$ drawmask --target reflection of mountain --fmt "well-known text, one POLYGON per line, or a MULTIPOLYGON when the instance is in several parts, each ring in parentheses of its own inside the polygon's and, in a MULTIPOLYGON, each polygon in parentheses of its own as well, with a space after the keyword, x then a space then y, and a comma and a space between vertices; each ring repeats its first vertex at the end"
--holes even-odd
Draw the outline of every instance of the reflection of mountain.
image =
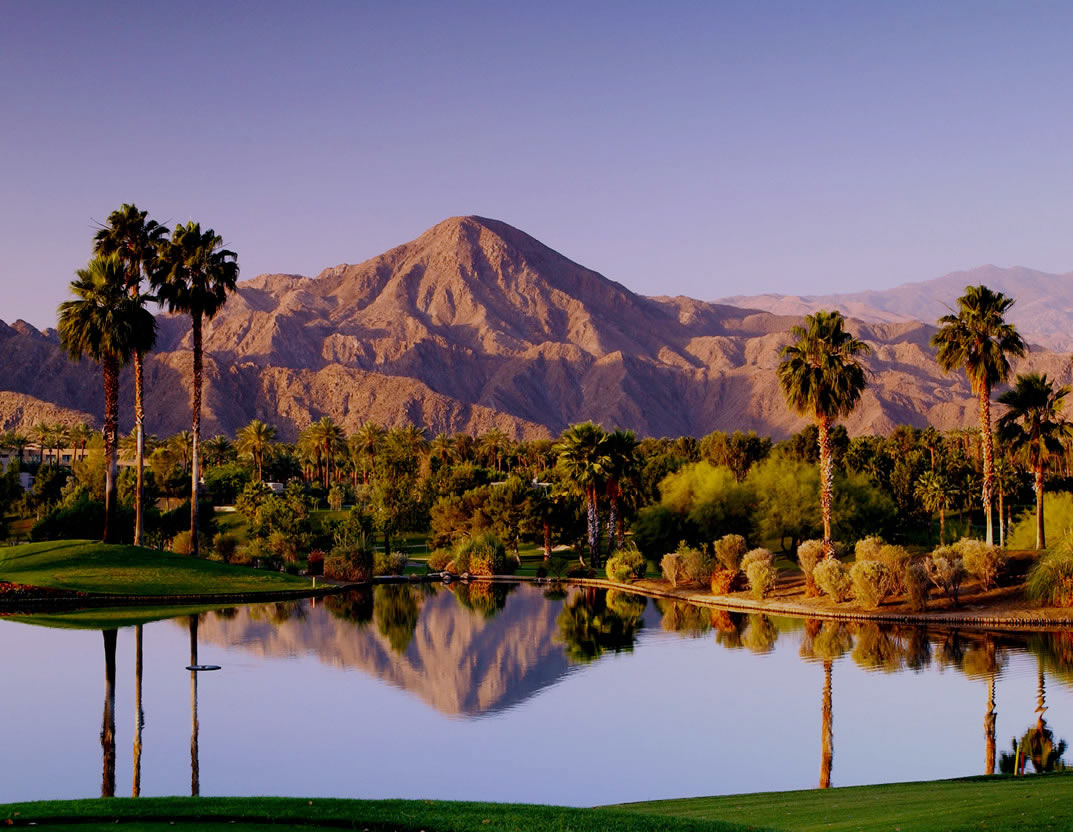
POLYGON ((321 603, 314 610, 301 601, 301 614, 282 621, 268 619, 273 607, 243 608, 232 618, 208 616, 199 629, 200 642, 239 646, 252 652, 273 657, 313 653, 326 663, 345 668, 356 668, 413 693, 444 714, 474 716, 506 709, 523 701, 562 678, 570 669, 562 647, 553 641, 561 603, 549 603, 535 586, 521 585, 506 598, 505 608, 490 619, 461 605, 450 591, 438 588, 423 598, 415 635, 402 655, 393 651, 388 637, 380 633, 374 620, 362 626, 331 616, 321 603))

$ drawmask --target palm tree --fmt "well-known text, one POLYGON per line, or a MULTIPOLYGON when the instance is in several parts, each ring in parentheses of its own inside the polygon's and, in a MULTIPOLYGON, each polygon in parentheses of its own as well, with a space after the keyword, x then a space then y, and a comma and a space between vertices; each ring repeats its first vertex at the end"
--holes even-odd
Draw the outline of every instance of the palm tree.
POLYGON ((204 444, 204 454, 207 464, 223 465, 232 454, 233 450, 231 441, 225 435, 216 435, 206 440, 204 444))
POLYGON ((20 470, 24 460, 24 456, 27 446, 31 444, 30 440, 26 435, 18 433, 12 433, 8 439, 7 443, 11 449, 15 451, 18 455, 20 470))
POLYGON ((623 543, 624 534, 622 520, 619 510, 619 499, 622 493, 623 482, 630 480, 635 476, 638 462, 637 455, 637 439, 632 431, 617 430, 607 435, 605 446, 609 461, 606 490, 609 501, 608 530, 608 548, 610 552, 623 543))
POLYGON ((484 461, 498 472, 502 470, 502 459, 504 452, 510 447, 510 438, 497 427, 493 428, 481 436, 479 440, 479 448, 484 461))
POLYGON ((249 454, 252 458, 256 468, 258 481, 263 480, 263 463, 265 452, 270 449, 276 435, 276 428, 261 421, 254 419, 247 425, 239 430, 236 437, 236 446, 239 452, 249 454))
POLYGON ((74 451, 78 459, 84 458, 85 448, 95 432, 90 427, 84 423, 80 423, 70 429, 69 436, 74 451))
POLYGON ((48 458, 46 455, 50 442, 52 427, 48 422, 38 422, 31 426, 30 431, 30 436, 33 442, 37 445, 39 450, 40 464, 44 466, 48 458))
POLYGON ((325 488, 329 488, 331 477, 331 466, 337 452, 346 447, 346 441, 343 429, 328 416, 325 416, 308 427, 305 433, 310 443, 322 453, 325 462, 322 482, 325 488))
MULTIPOLYGON (((107 225, 100 228, 95 235, 94 250, 99 255, 117 255, 123 264, 127 289, 133 299, 144 298, 141 292, 142 283, 153 273, 160 246, 167 236, 168 229, 154 220, 146 220, 147 212, 138 210, 133 204, 125 204, 109 215, 107 225)), ((133 356, 133 364, 135 387, 135 423, 136 439, 135 456, 136 476, 134 545, 142 545, 143 531, 143 478, 145 449, 144 442, 144 355, 154 344, 150 343, 148 349, 136 351, 133 356)))
POLYGON ((430 450, 433 456, 439 459, 441 467, 446 467, 453 455, 453 443, 451 437, 445 433, 441 433, 436 435, 430 443, 430 450))
POLYGON ((180 462, 183 473, 187 473, 190 468, 193 439, 192 432, 183 430, 170 437, 167 442, 167 447, 180 462))
POLYGON ((373 462, 384 442, 386 433, 383 427, 373 422, 366 422, 349 438, 349 444, 352 454, 361 458, 363 466, 362 475, 362 483, 368 485, 371 471, 369 463, 373 462))
POLYGON ((223 241, 211 228, 202 233, 200 225, 192 221, 176 227, 170 239, 161 245, 158 267, 152 277, 153 285, 161 302, 172 312, 189 314, 192 322, 193 375, 192 429, 193 439, 191 473, 191 555, 198 556, 198 499, 203 346, 202 341, 202 319, 212 319, 225 304, 228 294, 235 291, 239 270, 236 253, 222 248, 223 241))
POLYGON ((998 427, 1000 436, 1014 454, 1022 458, 1033 469, 1037 519, 1036 550, 1045 548, 1044 510, 1043 503, 1044 468, 1051 459, 1063 453, 1063 438, 1073 435, 1073 431, 1062 415, 1064 400, 1071 390, 1067 385, 1059 388, 1044 374, 1031 373, 1018 375, 1012 388, 999 397, 999 402, 1010 409, 999 419, 998 427))
MULTIPOLYGON (((563 433, 555 447, 558 468, 566 485, 584 497, 586 503, 588 547, 592 566, 599 567, 599 522, 597 501, 599 489, 606 484, 610 461, 606 448, 606 433, 601 427, 590 421, 573 425, 563 433)), ((585 565, 583 553, 579 559, 585 565)))
POLYGON ((945 315, 939 319, 940 328, 930 341, 937 350, 937 361, 944 371, 964 369, 974 393, 979 398, 979 424, 983 461, 982 500, 986 525, 986 543, 993 544, 992 499, 994 476, 993 441, 991 429, 991 392, 994 386, 1007 378, 1010 372, 1010 356, 1024 356, 1026 347, 1013 325, 1004 320, 1015 299, 981 286, 966 286, 964 295, 958 299, 958 313, 945 315))
POLYGON ((1003 454, 996 460, 994 485, 997 492, 999 513, 1000 546, 1005 547, 1006 537, 1011 519, 1011 503, 1006 501, 1007 494, 1012 497, 1017 493, 1020 483, 1020 473, 1008 456, 1003 454))
POLYGON ((954 493, 953 484, 942 470, 927 470, 916 481, 914 492, 924 509, 932 513, 938 512, 940 520, 940 545, 945 545, 945 523, 946 513, 954 501, 954 493))
POLYGON ((803 324, 790 329, 795 342, 783 348, 777 372, 780 386, 790 407, 797 412, 813 419, 818 431, 821 497, 825 557, 833 556, 834 549, 831 537, 831 510, 833 495, 833 464, 830 432, 834 422, 852 412, 866 387, 866 371, 858 358, 871 354, 869 346, 845 330, 845 320, 841 313, 821 310, 805 317, 803 324))
POLYGON ((155 340, 156 320, 139 299, 131 297, 126 288, 122 264, 116 256, 92 258, 86 269, 79 270, 70 287, 78 299, 65 301, 59 307, 59 333, 62 346, 72 359, 79 360, 86 355, 101 365, 104 379, 105 401, 104 437, 106 470, 106 485, 104 542, 112 542, 115 536, 114 519, 117 500, 116 459, 119 368, 134 352, 147 349, 155 340))

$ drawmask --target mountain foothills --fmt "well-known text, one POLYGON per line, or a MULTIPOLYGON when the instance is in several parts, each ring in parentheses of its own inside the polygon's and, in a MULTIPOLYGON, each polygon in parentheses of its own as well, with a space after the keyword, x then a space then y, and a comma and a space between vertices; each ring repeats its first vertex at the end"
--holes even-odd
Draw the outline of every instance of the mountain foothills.
MULTIPOLYGON (((461 216, 441 222, 416 239, 361 264, 331 267, 314 278, 266 274, 241 283, 219 314, 205 325, 205 432, 231 434, 254 418, 276 425, 283 440, 325 415, 351 433, 368 419, 388 426, 412 423, 427 426, 431 433, 478 432, 496 427, 517 438, 553 437, 569 424, 588 419, 648 435, 703 435, 714 430, 752 429, 778 438, 800 429, 806 421, 787 409, 775 375, 779 352, 810 300, 770 304, 776 312, 680 297, 644 297, 576 263, 502 221, 461 216)), ((935 327, 910 318, 936 319, 969 282, 985 282, 1019 299, 1013 317, 1039 306, 1025 330, 1029 340, 1043 341, 1073 293, 1064 289, 1056 304, 1043 303, 1049 281, 1012 275, 1008 286, 986 270, 966 273, 836 304, 859 317, 849 329, 871 346, 869 386, 847 425, 851 433, 884 433, 900 423, 946 429, 974 425, 976 403, 963 374, 943 374, 928 343, 935 327)), ((0 325, 0 423, 4 429, 25 429, 40 419, 101 422, 102 404, 96 365, 70 363, 61 350, 57 333, 19 322, 0 325)), ((161 315, 157 347, 145 360, 147 430, 164 436, 188 428, 190 420, 190 319, 161 315)), ((1065 384, 1071 380, 1069 356, 1035 348, 1013 371, 1039 370, 1065 384)), ((130 429, 132 384, 126 375, 121 379, 123 430, 130 429)))

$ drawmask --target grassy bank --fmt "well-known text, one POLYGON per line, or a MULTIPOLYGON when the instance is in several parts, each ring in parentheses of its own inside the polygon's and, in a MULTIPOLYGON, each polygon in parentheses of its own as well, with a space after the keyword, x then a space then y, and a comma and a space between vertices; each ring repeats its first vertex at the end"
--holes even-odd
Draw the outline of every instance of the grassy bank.
POLYGON ((1032 777, 983 777, 958 780, 880 785, 831 789, 656 801, 615 807, 651 817, 678 817, 696 820, 717 820, 797 832, 877 832, 897 829, 903 832, 960 832, 964 830, 1073 830, 1073 773, 1032 777))
POLYGON ((109 545, 88 541, 53 541, 0 548, 0 581, 88 593, 143 596, 191 596, 221 594, 247 594, 302 590, 312 587, 310 579, 231 565, 127 545, 109 545))

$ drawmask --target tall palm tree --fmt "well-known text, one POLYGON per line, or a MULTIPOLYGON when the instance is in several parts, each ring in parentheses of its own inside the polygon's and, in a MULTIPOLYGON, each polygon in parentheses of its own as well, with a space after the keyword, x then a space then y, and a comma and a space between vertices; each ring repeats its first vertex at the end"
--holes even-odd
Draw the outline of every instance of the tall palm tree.
POLYGON ((72 359, 79 360, 86 355, 101 365, 104 380, 105 402, 104 437, 106 469, 106 485, 104 542, 112 542, 115 536, 115 512, 117 500, 116 462, 119 368, 138 350, 145 350, 155 341, 156 321, 139 298, 131 297, 126 288, 125 275, 121 261, 115 256, 93 258, 86 268, 77 272, 77 279, 69 285, 76 298, 60 304, 58 330, 63 348, 72 359))
POLYGON ((196 557, 199 553, 198 538, 198 500, 203 356, 202 323, 204 319, 211 320, 222 308, 231 292, 235 291, 239 272, 236 253, 222 248, 223 240, 211 229, 202 232, 200 225, 193 221, 176 227, 169 240, 161 244, 158 265, 152 276, 152 283, 161 302, 165 304, 169 311, 188 314, 192 322, 193 377, 191 480, 191 554, 196 557))
POLYGON ((986 525, 986 543, 993 544, 992 503, 994 476, 993 440, 991 429, 991 392, 994 386, 1008 378, 1010 371, 1009 357, 1025 355, 1026 346, 1013 325, 1006 322, 1005 317, 1015 299, 981 286, 966 286, 964 295, 958 299, 958 313, 945 315, 939 319, 940 328, 930 341, 937 350, 937 361, 944 371, 964 370, 979 401, 979 428, 982 447, 983 467, 982 500, 986 525))
POLYGON ((493 427, 479 438, 479 450, 488 467, 493 467, 498 472, 502 470, 502 459, 505 452, 509 447, 510 443, 509 437, 497 427, 493 427))
POLYGON ((79 423, 70 429, 69 436, 76 458, 80 459, 84 458, 85 450, 88 443, 95 432, 89 426, 84 423, 79 423))
POLYGON ((846 331, 844 318, 841 313, 821 310, 805 317, 803 324, 790 329, 795 342, 783 348, 777 373, 780 385, 789 406, 798 413, 812 418, 818 429, 821 499, 825 556, 833 556, 834 549, 831 537, 831 510, 833 495, 833 471, 831 429, 835 421, 851 413, 859 401, 866 386, 866 372, 859 358, 870 354, 870 347, 846 331))
POLYGON ((1007 454, 1002 454, 996 460, 994 486, 997 492, 998 499, 1000 546, 1005 547, 1006 539, 1011 520, 1011 502, 1006 501, 1007 496, 1013 497, 1017 493, 1020 483, 1020 472, 1014 465, 1007 454))
POLYGON ((50 445, 51 433, 53 429, 49 423, 42 421, 32 425, 29 432, 32 440, 39 448, 40 463, 43 467, 49 459, 47 453, 50 445))
MULTIPOLYGON (((576 493, 583 495, 586 503, 588 549, 592 567, 599 567, 599 537, 598 492, 606 483, 610 462, 606 447, 606 433, 601 427, 590 421, 573 425, 564 431, 555 447, 558 468, 566 485, 576 493)), ((579 559, 584 566, 585 561, 583 554, 579 559)))
POLYGON ((18 433, 12 433, 7 441, 9 447, 17 453, 20 467, 21 468, 23 462, 26 449, 31 443, 29 437, 24 434, 18 433))
POLYGON ((385 441, 386 432, 382 426, 374 422, 366 422, 348 439, 352 455, 356 454, 362 461, 363 468, 362 473, 362 483, 368 485, 371 473, 371 465, 375 460, 377 454, 385 441))
POLYGON ((170 437, 167 442, 167 448, 180 463, 183 473, 187 473, 190 468, 192 452, 193 436, 191 432, 183 430, 170 437))
POLYGON ((430 450, 433 456, 439 459, 441 467, 446 467, 450 461, 453 455, 453 443, 451 437, 444 433, 439 433, 430 441, 430 450))
MULTIPOLYGON (((125 204, 109 215, 107 225, 101 227, 95 235, 94 250, 98 255, 117 255, 123 265, 128 292, 136 299, 146 297, 141 294, 142 283, 153 273, 160 246, 166 237, 169 229, 154 220, 147 220, 147 212, 138 210, 133 204, 125 204)), ((136 351, 133 356, 133 366, 135 386, 135 424, 136 438, 135 457, 136 477, 134 545, 143 545, 143 479, 145 448, 144 439, 144 355, 154 344, 150 344, 148 349, 136 351)))
POLYGON ((945 473, 941 470, 927 470, 919 477, 915 485, 914 492, 926 511, 939 514, 940 522, 940 545, 945 545, 945 527, 946 513, 953 503, 955 497, 953 485, 945 473))
POLYGON ((330 486, 332 462, 337 453, 346 447, 346 438, 343 429, 328 416, 324 416, 305 430, 310 444, 319 449, 324 458, 323 484, 326 489, 330 486))
POLYGON ((270 448, 276 436, 276 428, 261 421, 255 419, 237 432, 236 441, 236 447, 240 453, 249 454, 253 459, 256 469, 258 482, 263 480, 263 467, 264 455, 270 448))
POLYGON ((999 397, 999 402, 1010 409, 999 419, 998 428, 1000 436, 1014 454, 1022 458, 1033 470, 1036 499, 1036 550, 1046 548, 1043 504, 1044 470, 1049 460, 1064 453, 1063 439, 1073 434, 1073 430, 1062 415, 1064 401, 1070 390, 1069 386, 1058 387, 1044 374, 1031 373, 1018 375, 1012 388, 999 397))
POLYGON ((233 447, 231 442, 225 435, 216 435, 206 440, 204 444, 204 456, 206 460, 206 464, 223 465, 233 454, 233 447))
POLYGON ((636 435, 631 431, 616 430, 607 435, 605 448, 609 459, 606 488, 609 503, 608 526, 608 548, 610 552, 623 543, 624 534, 622 520, 619 510, 619 500, 622 494, 623 483, 635 477, 638 463, 636 435))

